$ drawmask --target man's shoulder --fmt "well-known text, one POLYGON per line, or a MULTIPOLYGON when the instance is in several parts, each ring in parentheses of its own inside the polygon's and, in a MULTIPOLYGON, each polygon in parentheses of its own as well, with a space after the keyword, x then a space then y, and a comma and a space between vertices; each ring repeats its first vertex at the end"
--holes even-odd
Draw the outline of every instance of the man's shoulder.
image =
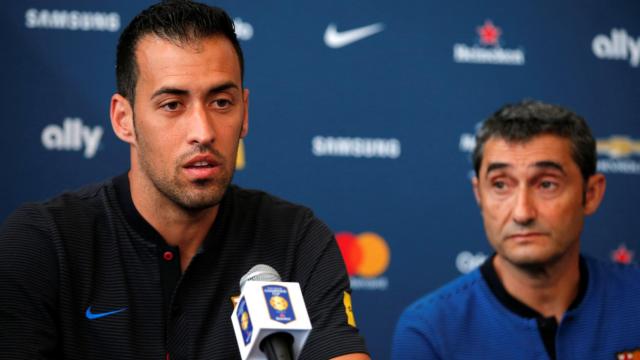
POLYGON ((0 242, 4 248, 10 248, 13 258, 9 260, 16 266, 22 265, 28 266, 37 258, 42 259, 47 258, 46 254, 54 254, 57 250, 66 249, 85 248, 89 238, 93 236, 97 225, 105 221, 104 211, 105 196, 102 195, 108 186, 109 180, 101 183, 85 186, 76 190, 66 191, 48 200, 41 202, 33 202, 24 204, 16 210, 5 220, 0 228, 0 242))
POLYGON ((29 203, 25 204, 20 208, 33 209, 39 209, 48 213, 55 217, 70 217, 73 215, 81 214, 88 215, 92 210, 102 205, 105 196, 109 188, 112 188, 112 178, 101 182, 88 184, 73 190, 67 190, 51 198, 39 203, 29 203))
POLYGON ((430 293, 420 298, 404 310, 398 321, 394 337, 394 351, 403 356, 416 351, 435 354, 442 354, 446 353, 444 349, 453 349, 468 345, 466 334, 483 333, 483 325, 495 323, 491 318, 497 308, 486 283, 480 271, 477 269, 467 274, 459 277, 430 293))
POLYGON ((410 305, 405 311, 405 315, 418 317, 424 319, 435 319, 446 314, 447 317, 455 316, 458 313, 466 311, 467 307, 472 305, 485 295, 487 294, 488 288, 479 270, 479 268, 467 274, 460 276, 434 291, 423 296, 410 305))
POLYGON ((65 191, 47 200, 40 202, 29 202, 22 205, 13 212, 6 220, 4 225, 5 227, 18 226, 37 227, 43 229, 68 225, 72 227, 79 222, 90 218, 99 216, 105 213, 103 209, 107 190, 111 185, 111 179, 83 186, 74 190, 65 191))
POLYGON ((624 291, 631 291, 640 295, 640 267, 637 265, 629 265, 621 264, 594 258, 586 255, 582 255, 587 264, 589 275, 590 285, 599 288, 605 287, 613 290, 618 289, 624 291))

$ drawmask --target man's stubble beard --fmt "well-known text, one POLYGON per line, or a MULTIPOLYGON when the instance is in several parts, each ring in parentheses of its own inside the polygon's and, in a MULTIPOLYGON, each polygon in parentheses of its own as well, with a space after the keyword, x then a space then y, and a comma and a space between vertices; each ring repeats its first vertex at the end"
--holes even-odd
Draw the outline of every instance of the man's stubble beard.
POLYGON ((175 161, 172 174, 166 172, 166 168, 153 166, 149 156, 149 152, 143 137, 138 135, 134 117, 134 124, 135 134, 138 146, 138 157, 141 169, 156 190, 166 198, 184 211, 191 213, 196 213, 218 205, 222 199, 234 175, 235 166, 227 172, 227 159, 212 147, 199 144, 195 145, 194 149, 180 156, 175 161), (211 180, 190 182, 186 180, 180 180, 181 163, 196 155, 208 153, 212 154, 218 162, 221 170, 219 175, 211 180))

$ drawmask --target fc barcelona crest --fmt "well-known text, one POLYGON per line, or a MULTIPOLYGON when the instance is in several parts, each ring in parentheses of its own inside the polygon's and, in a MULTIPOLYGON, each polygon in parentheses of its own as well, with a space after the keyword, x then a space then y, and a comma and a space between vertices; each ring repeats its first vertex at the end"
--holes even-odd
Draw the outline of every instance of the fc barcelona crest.
POLYGON ((295 315, 292 308, 288 290, 286 287, 277 285, 269 285, 263 287, 263 291, 271 319, 285 324, 294 320, 295 320, 295 315))

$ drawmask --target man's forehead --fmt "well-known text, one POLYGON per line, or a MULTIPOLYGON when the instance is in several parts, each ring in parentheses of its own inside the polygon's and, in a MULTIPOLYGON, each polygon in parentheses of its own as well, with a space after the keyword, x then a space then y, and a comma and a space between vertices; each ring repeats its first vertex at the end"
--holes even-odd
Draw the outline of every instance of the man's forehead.
MULTIPOLYGON (((160 56, 166 49, 180 50, 186 53, 198 54, 203 52, 207 49, 214 47, 219 52, 224 52, 237 58, 234 47, 230 40, 219 34, 210 35, 205 37, 178 39, 163 37, 153 33, 149 33, 142 36, 137 42, 135 46, 135 55, 137 59, 145 53, 152 53, 160 56)), ((236 59, 238 63, 240 59, 236 59)))
POLYGON ((194 76, 201 80, 218 78, 217 82, 237 82, 240 87, 241 76, 240 64, 231 42, 223 36, 217 35, 186 41, 175 41, 162 38, 154 34, 149 34, 142 37, 136 48, 136 58, 139 79, 153 80, 154 87, 172 86, 171 82, 179 82, 194 76))
POLYGON ((491 164, 501 164, 506 165, 498 167, 540 167, 541 164, 552 162, 563 166, 567 166, 573 162, 571 143, 569 139, 554 135, 540 135, 525 141, 515 141, 497 137, 490 138, 485 144, 481 167, 482 169, 497 168, 491 164))
POLYGON ((220 35, 213 35, 205 37, 196 37, 192 36, 183 38, 164 36, 151 32, 141 36, 136 43, 136 52, 140 51, 141 45, 149 46, 150 44, 174 46, 180 48, 196 52, 202 51, 204 40, 211 38, 217 38, 226 39, 220 35))

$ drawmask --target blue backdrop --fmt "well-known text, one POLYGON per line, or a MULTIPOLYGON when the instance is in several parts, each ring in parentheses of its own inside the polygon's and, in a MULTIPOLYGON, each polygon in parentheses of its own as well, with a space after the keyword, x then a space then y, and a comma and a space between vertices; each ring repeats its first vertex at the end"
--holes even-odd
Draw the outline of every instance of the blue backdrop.
MULTIPOLYGON (((215 3, 231 12, 246 55, 246 86, 251 90, 250 129, 235 182, 246 187, 259 188, 310 207, 338 234, 352 278, 356 319, 374 358, 388 359, 392 331, 400 311, 420 295, 473 268, 490 252, 470 186, 470 154, 476 125, 503 104, 530 97, 570 107, 589 121, 598 140, 600 170, 606 173, 609 187, 599 212, 587 221, 583 242, 584 252, 606 259, 632 263, 640 245, 635 207, 639 203, 640 147, 640 2, 629 0, 597 1, 382 1, 223 1, 215 3)), ((49 198, 57 193, 124 172, 128 167, 128 147, 113 136, 108 119, 109 100, 115 88, 114 71, 116 38, 132 17, 151 1, 24 1, 6 3, 0 16, 3 114, 0 129, 3 167, 0 222, 22 202, 49 198)))

